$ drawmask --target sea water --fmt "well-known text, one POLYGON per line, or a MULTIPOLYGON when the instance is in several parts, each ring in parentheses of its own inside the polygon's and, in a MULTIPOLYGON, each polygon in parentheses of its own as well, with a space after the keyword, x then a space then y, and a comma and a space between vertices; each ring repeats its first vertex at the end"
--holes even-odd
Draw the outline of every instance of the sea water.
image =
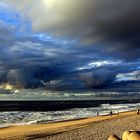
POLYGON ((115 105, 107 104, 100 104, 100 105, 96 107, 84 108, 77 108, 69 109, 61 111, 55 111, 37 112, 32 112, 20 111, 4 112, 0 112, 0 127, 7 127, 15 125, 24 125, 40 123, 48 123, 52 122, 68 120, 73 119, 77 119, 90 117, 95 116, 96 116, 98 112, 99 115, 105 115, 109 114, 110 111, 114 111, 112 112, 115 113, 127 111, 136 110, 137 107, 140 107, 140 103, 130 103, 128 104, 113 104, 115 105))

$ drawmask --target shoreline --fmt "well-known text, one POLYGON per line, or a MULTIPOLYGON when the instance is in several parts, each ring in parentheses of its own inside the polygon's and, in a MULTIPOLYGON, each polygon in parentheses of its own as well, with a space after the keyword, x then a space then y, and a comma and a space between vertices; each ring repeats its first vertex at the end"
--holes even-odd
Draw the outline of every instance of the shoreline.
MULTIPOLYGON (((32 121, 25 123, 27 122, 23 123, 19 123, 11 124, 3 126, 0 125, 0 129, 3 128, 5 128, 17 126, 17 127, 20 126, 32 125, 37 124, 49 124, 56 123, 65 122, 76 121, 80 120, 93 118, 98 117, 106 116, 110 116, 109 111, 108 114, 101 114, 100 116, 100 114, 97 116, 98 115, 92 116, 87 117, 75 118, 64 120, 58 120, 54 121, 56 120, 52 121, 42 120, 40 121, 36 120, 32 121)), ((113 115, 116 115, 124 113, 133 112, 137 110, 133 109, 132 110, 128 110, 117 112, 119 111, 112 111, 114 112, 113 115)))
POLYGON ((14 139, 25 139, 30 136, 40 137, 44 137, 51 136, 61 133, 68 132, 73 130, 80 129, 91 126, 98 123, 107 121, 115 119, 119 119, 131 116, 136 116, 136 111, 128 111, 124 112, 118 114, 120 115, 115 115, 117 114, 110 116, 108 115, 98 116, 87 118, 78 119, 62 121, 57 122, 53 122, 45 124, 32 124, 26 125, 12 126, 4 128, 0 128, 0 139, 9 139, 7 138, 14 139), (17 133, 18 131, 18 135, 17 133))

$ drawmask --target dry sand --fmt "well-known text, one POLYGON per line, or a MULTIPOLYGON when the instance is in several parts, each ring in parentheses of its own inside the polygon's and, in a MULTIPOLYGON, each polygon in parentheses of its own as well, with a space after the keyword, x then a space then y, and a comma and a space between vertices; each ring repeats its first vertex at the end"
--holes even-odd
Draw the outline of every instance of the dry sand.
POLYGON ((46 124, 36 124, 21 126, 14 126, 6 128, 1 128, 0 131, 0 140, 34 140, 32 139, 41 140, 105 140, 112 134, 119 135, 117 136, 121 137, 122 133, 127 130, 140 130, 140 115, 136 115, 136 111, 134 112, 128 112, 122 113, 118 115, 108 116, 101 116, 89 118, 84 119, 61 122, 46 124))

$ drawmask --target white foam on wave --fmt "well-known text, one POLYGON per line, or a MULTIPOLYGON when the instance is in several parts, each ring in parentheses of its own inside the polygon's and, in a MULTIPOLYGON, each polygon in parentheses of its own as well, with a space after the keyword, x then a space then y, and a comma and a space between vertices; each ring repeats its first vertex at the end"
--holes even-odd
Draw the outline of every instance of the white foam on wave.
POLYGON ((59 121, 63 121, 73 119, 78 119, 88 117, 96 116, 98 111, 99 116, 100 115, 105 115, 109 114, 110 111, 112 111, 115 113, 119 112, 130 111, 135 109, 138 107, 140 107, 140 103, 135 103, 137 104, 101 104, 101 105, 97 107, 85 108, 76 108, 68 110, 62 111, 57 111, 39 112, 23 112, 19 111, 15 112, 0 112, 0 127, 7 127, 15 125, 26 125, 40 123, 46 123, 59 121))

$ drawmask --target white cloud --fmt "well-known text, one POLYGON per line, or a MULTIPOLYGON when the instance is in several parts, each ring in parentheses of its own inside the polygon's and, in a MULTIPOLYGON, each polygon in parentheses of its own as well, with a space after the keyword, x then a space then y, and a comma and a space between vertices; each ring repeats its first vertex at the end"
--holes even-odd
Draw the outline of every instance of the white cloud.
POLYGON ((140 71, 138 70, 139 71, 135 71, 128 73, 121 73, 116 76, 116 81, 140 81, 140 71))
POLYGON ((101 61, 97 61, 91 62, 86 65, 78 67, 78 70, 82 70, 87 69, 95 68, 103 66, 112 65, 112 66, 121 64, 123 62, 120 60, 115 61, 111 60, 103 60, 101 61))

